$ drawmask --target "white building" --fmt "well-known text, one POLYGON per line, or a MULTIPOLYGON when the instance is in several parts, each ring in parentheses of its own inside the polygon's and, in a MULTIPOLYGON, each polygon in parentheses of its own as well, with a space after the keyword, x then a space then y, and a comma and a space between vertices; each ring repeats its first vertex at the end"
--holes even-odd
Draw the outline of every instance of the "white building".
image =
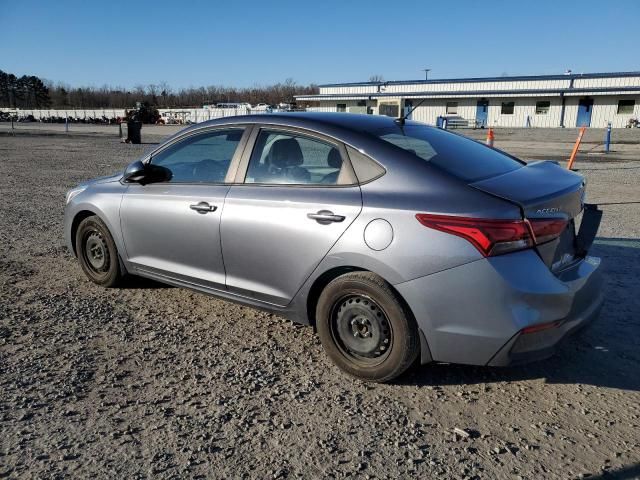
POLYGON ((431 124, 437 124, 440 116, 448 118, 449 124, 502 127, 574 127, 579 126, 606 127, 609 121, 616 128, 625 127, 631 118, 640 119, 640 72, 623 72, 617 73, 572 74, 508 77, 452 79, 350 83, 320 85, 318 95, 296 96, 297 101, 314 102, 308 110, 382 114, 393 116, 417 106, 409 118, 431 124))

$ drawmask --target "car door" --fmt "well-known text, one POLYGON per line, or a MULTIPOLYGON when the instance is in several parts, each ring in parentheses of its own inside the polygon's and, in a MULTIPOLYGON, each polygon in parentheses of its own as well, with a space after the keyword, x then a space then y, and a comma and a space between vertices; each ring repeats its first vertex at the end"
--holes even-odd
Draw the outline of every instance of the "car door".
POLYGON ((233 177, 248 135, 248 129, 227 127, 188 135, 169 145, 163 150, 152 155, 149 163, 169 169, 171 176, 170 180, 143 185, 131 183, 123 196, 120 212, 120 218, 127 258, 134 272, 176 280, 183 283, 217 289, 225 289, 225 273, 220 244, 220 220, 226 195, 230 187, 227 180, 233 177))
POLYGON ((256 128, 243 159, 235 183, 228 192, 222 217, 221 236, 227 276, 226 283, 228 290, 237 294, 277 305, 286 305, 332 247, 362 210, 361 192, 345 151, 344 145, 316 134, 277 127, 256 128))

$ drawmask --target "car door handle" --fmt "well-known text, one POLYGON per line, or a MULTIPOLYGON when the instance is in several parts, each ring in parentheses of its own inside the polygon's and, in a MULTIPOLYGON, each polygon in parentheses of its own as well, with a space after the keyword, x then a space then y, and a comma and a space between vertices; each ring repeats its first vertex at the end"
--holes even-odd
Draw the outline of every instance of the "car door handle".
POLYGON ((196 211, 201 214, 205 214, 209 212, 213 212, 218 208, 215 206, 213 206, 206 202, 198 202, 200 203, 190 205, 190 209, 196 211))
POLYGON ((308 213, 307 216, 310 219, 316 220, 319 224, 328 224, 334 222, 341 222, 346 218, 341 215, 336 215, 332 212, 328 210, 321 210, 316 213, 308 213))

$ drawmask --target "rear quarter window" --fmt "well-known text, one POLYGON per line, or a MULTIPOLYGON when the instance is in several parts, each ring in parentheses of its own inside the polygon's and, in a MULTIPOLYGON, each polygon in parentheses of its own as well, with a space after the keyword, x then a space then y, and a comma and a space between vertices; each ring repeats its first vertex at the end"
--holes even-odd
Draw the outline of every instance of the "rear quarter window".
POLYGON ((357 150, 347 145, 347 150, 350 160, 359 183, 362 184, 372 181, 384 175, 385 171, 383 167, 373 160, 357 150))
POLYGON ((415 155, 420 158, 435 165, 460 179, 470 183, 504 174, 522 167, 525 163, 473 140, 432 127, 411 125, 403 127, 392 127, 376 132, 377 137, 415 155))

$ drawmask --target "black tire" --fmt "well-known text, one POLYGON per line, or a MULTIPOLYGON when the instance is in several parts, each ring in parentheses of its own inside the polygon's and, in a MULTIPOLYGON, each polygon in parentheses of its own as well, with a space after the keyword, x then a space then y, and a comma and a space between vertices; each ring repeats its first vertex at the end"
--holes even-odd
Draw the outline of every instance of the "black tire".
POLYGON ((90 216, 81 221, 76 231, 75 242, 78 260, 85 274, 92 282, 105 287, 114 287, 118 285, 123 277, 116 245, 107 227, 98 216, 90 216))
POLYGON ((353 272, 338 277, 329 283, 321 293, 316 308, 316 325, 319 337, 326 352, 336 365, 350 375, 367 381, 386 382, 396 378, 407 370, 418 357, 420 350, 420 344, 418 328, 411 314, 397 297, 389 284, 380 277, 370 272, 353 272))

